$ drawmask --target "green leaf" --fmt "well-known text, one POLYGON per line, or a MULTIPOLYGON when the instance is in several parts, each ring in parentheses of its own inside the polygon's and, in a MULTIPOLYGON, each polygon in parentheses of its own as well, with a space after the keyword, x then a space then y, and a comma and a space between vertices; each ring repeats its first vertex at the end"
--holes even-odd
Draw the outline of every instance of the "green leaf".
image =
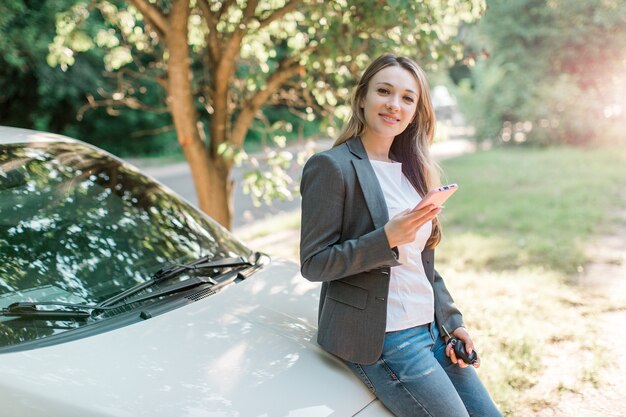
POLYGON ((116 70, 127 64, 131 63, 133 60, 132 54, 130 48, 127 46, 119 46, 111 49, 104 57, 104 62, 107 70, 112 71, 116 70))

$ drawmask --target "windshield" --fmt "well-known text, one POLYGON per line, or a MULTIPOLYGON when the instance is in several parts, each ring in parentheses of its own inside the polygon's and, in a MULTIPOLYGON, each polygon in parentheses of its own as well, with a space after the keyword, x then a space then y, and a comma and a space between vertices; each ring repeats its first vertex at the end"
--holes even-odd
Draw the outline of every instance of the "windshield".
MULTIPOLYGON (((248 257, 252 253, 225 230, 158 184, 105 153, 80 143, 68 142, 36 143, 0 145, 0 309, 19 301, 54 301, 95 304, 150 278, 158 269, 172 262, 185 263, 204 255, 216 259, 241 256, 248 257)), ((10 319, 0 317, 0 346, 26 340, 31 336, 16 337, 14 328, 8 328, 10 319)))

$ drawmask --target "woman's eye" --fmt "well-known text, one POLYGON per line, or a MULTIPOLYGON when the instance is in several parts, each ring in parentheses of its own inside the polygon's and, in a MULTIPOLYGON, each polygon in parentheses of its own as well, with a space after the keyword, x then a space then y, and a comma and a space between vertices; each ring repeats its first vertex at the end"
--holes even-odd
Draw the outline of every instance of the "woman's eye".
POLYGON ((415 101, 415 99, 413 97, 409 96, 405 96, 404 98, 406 102, 410 103, 414 103, 415 101))
POLYGON ((389 92, 389 90, 385 88, 378 88, 377 91, 378 93, 383 94, 388 94, 389 92))

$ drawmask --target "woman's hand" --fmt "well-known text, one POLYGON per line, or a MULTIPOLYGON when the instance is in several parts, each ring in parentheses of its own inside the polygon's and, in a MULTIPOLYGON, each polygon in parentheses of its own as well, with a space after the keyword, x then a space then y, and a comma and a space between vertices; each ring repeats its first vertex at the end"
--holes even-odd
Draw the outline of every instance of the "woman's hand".
POLYGON ((384 229, 391 248, 410 243, 414 241, 416 233, 420 227, 435 217, 441 212, 441 208, 430 204, 418 210, 407 209, 397 214, 385 224, 384 229))
MULTIPOLYGON (((464 343, 466 352, 470 355, 474 350, 474 346, 470 335, 464 327, 459 327, 452 332, 452 336, 458 340, 464 343)), ((454 350, 452 346, 447 339, 446 342, 446 349, 445 354, 450 358, 452 362, 458 365, 459 367, 464 368, 468 366, 463 360, 456 357, 454 350)), ((472 365, 476 368, 480 368, 480 357, 477 357, 477 359, 472 365)))

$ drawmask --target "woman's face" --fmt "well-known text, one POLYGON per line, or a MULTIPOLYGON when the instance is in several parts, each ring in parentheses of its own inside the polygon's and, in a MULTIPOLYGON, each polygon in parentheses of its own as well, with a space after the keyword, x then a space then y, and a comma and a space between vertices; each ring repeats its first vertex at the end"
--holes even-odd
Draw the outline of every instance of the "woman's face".
POLYGON ((373 76, 369 82, 365 97, 361 100, 360 105, 363 110, 365 118, 365 125, 363 137, 367 139, 392 139, 404 131, 415 115, 419 94, 419 86, 411 72, 399 66, 390 66, 381 70, 373 76))

